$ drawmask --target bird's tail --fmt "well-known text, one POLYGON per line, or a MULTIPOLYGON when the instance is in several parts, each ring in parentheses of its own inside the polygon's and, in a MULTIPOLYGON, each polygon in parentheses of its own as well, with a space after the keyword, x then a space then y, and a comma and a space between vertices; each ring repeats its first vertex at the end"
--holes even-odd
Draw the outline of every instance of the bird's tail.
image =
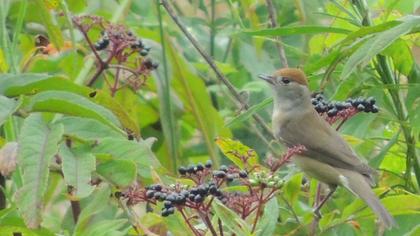
POLYGON ((376 214, 380 220, 384 225, 387 229, 398 226, 394 219, 381 203, 377 196, 375 195, 370 186, 362 175, 356 172, 346 170, 342 173, 347 180, 343 181, 347 183, 343 184, 346 188, 363 200, 372 210, 376 214))

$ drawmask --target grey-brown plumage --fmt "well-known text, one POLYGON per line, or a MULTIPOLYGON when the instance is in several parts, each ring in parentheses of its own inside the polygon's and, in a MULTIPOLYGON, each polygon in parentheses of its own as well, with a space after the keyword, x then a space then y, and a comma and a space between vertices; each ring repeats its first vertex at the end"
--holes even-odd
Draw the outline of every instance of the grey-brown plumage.
POLYGON ((362 162, 351 148, 335 130, 316 112, 311 103, 310 98, 310 92, 307 86, 307 81, 303 72, 298 69, 286 68, 288 69, 282 69, 270 76, 259 76, 270 84, 274 92, 274 108, 272 118, 272 124, 275 137, 288 146, 301 145, 305 146, 306 150, 300 155, 293 158, 297 166, 301 168, 305 173, 325 183, 334 188, 338 185, 343 186, 366 202, 387 228, 393 227, 396 223, 392 217, 380 202, 371 189, 374 184, 374 179, 375 171, 370 168, 366 163, 362 162))

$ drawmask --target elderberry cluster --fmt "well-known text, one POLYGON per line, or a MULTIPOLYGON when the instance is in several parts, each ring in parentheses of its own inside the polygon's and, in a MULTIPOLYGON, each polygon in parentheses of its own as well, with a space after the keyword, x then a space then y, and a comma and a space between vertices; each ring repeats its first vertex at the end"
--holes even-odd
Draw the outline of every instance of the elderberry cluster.
POLYGON ((164 217, 168 216, 174 213, 176 208, 184 207, 185 206, 194 207, 198 208, 200 204, 204 202, 207 197, 211 195, 217 198, 222 201, 224 200, 224 195, 215 182, 209 182, 211 183, 206 183, 190 188, 184 187, 180 188, 172 187, 164 187, 158 184, 156 184, 146 187, 146 196, 147 200, 163 202, 163 206, 161 214, 164 217))
POLYGON ((317 93, 312 95, 311 101, 315 109, 319 113, 326 113, 328 117, 333 117, 337 115, 340 111, 348 109, 353 108, 360 112, 368 112, 377 113, 379 110, 375 104, 376 100, 372 97, 366 99, 361 97, 354 99, 348 99, 344 102, 336 101, 332 101, 328 102, 325 98, 322 93, 317 93))
POLYGON ((208 170, 212 168, 212 164, 211 160, 208 160, 204 165, 201 163, 196 164, 198 165, 194 165, 192 164, 187 167, 182 166, 180 167, 179 167, 178 171, 181 176, 189 175, 189 176, 197 174, 202 172, 206 170, 208 170))
POLYGON ((109 42, 109 38, 107 34, 103 31, 101 33, 102 37, 94 44, 95 49, 99 51, 106 49, 108 47, 110 40, 109 42))

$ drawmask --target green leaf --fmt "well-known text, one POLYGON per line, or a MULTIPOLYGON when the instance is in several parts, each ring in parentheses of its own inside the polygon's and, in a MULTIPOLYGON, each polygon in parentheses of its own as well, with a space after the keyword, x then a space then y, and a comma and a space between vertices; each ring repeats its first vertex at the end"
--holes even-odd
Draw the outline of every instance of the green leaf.
POLYGON ((126 139, 109 138, 105 138, 99 142, 98 145, 93 148, 92 152, 96 154, 109 154, 113 156, 113 158, 121 160, 130 160, 135 162, 137 166, 137 173, 143 178, 151 180, 151 167, 159 169, 162 168, 160 164, 151 150, 150 140, 131 141, 126 139))
POLYGON ((273 235, 276 228, 277 223, 280 213, 278 203, 276 198, 274 197, 267 202, 264 208, 264 213, 260 220, 259 220, 255 231, 257 236, 268 236, 273 235))
POLYGON ((91 174, 95 169, 95 156, 88 152, 87 148, 69 149, 64 143, 60 147, 60 155, 62 159, 62 169, 65 181, 67 185, 73 187, 73 195, 78 198, 82 198, 86 197, 91 194, 94 188, 90 183, 91 179, 91 174))
POLYGON ((44 74, 30 73, 23 74, 16 75, 12 74, 6 74, 0 76, 0 94, 10 97, 14 97, 19 96, 25 94, 34 94, 42 91, 51 90, 56 90, 72 92, 82 95, 89 96, 87 95, 95 90, 75 84, 71 81, 63 77, 44 74))
POLYGON ((69 135, 67 136, 75 137, 82 140, 87 140, 89 141, 101 139, 105 137, 125 138, 126 135, 116 131, 108 126, 94 119, 78 117, 67 116, 59 119, 54 122, 59 123, 64 126, 64 134, 69 135))
MULTIPOLYGON (((397 195, 391 196, 381 199, 381 202, 385 207, 391 215, 412 214, 420 214, 420 196, 412 194, 407 194, 405 195, 397 195)), ((357 213, 356 212, 356 217, 361 218, 371 218, 375 217, 375 215, 370 208, 367 208, 357 213)))
POLYGON ((297 200, 300 193, 301 186, 303 175, 303 173, 299 173, 292 176, 289 181, 286 182, 283 188, 284 195, 288 201, 293 207, 297 200))
POLYGON ((220 218, 220 219, 223 223, 223 225, 227 227, 231 232, 242 236, 253 235, 250 230, 249 226, 250 225, 240 218, 237 214, 227 207, 217 199, 215 199, 212 203, 213 208, 215 212, 215 215, 220 218))
POLYGON ((367 63, 375 56, 381 52, 395 41, 395 40, 411 31, 411 29, 420 23, 420 17, 415 16, 411 16, 405 18, 404 22, 390 29, 376 34, 370 38, 365 41, 349 58, 344 67, 340 76, 343 79, 347 78, 359 65, 363 65, 367 63))
POLYGON ((125 230, 121 230, 124 228, 128 228, 126 227, 127 223, 127 219, 114 219, 112 220, 104 220, 90 224, 86 230, 83 233, 84 236, 111 236, 109 235, 116 236, 123 236, 127 235, 127 229, 125 230))
POLYGON ((126 187, 130 185, 135 181, 137 174, 137 170, 136 163, 131 160, 112 160, 105 162, 98 165, 96 171, 97 173, 111 183, 120 187, 126 187))
POLYGON ((225 156, 229 158, 234 164, 242 169, 245 167, 251 168, 258 164, 258 154, 252 149, 238 141, 227 138, 219 137, 216 139, 216 143, 225 156), (244 166, 244 161, 246 161, 247 165, 248 166, 244 166))
POLYGON ((12 115, 18 108, 20 106, 20 102, 13 99, 10 99, 6 97, 0 95, 0 127, 8 118, 8 117, 12 115))
POLYGON ((391 148, 398 140, 401 130, 399 130, 389 141, 381 150, 376 156, 369 160, 369 165, 374 168, 379 168, 379 167, 381 164, 386 155, 391 148))
POLYGON ((16 234, 13 234, 18 232, 21 233, 22 236, 39 236, 41 235, 37 233, 32 230, 25 227, 17 226, 0 226, 0 235, 9 236, 9 235, 12 236, 16 234))
POLYGON ((10 74, 0 75, 0 94, 3 94, 9 97, 13 97, 25 94, 30 95, 45 91, 54 90, 65 91, 80 95, 91 101, 101 105, 113 112, 120 122, 126 129, 131 130, 138 138, 140 134, 138 125, 130 116, 124 108, 113 98, 107 93, 100 90, 96 91, 90 88, 73 83, 71 80, 58 76, 54 76, 43 74, 27 73, 25 74, 14 75, 10 74))
POLYGON ((61 139, 63 133, 63 129, 62 125, 52 124, 46 124, 42 119, 41 114, 31 114, 24 122, 20 134, 19 141, 18 160, 23 172, 23 186, 18 190, 17 199, 18 209, 24 218, 26 225, 30 228, 37 228, 41 222, 41 218, 43 199, 47 187, 49 171, 49 165, 53 156, 58 152, 58 143, 61 139))
POLYGON ((176 51, 175 47, 170 46, 168 49, 173 68, 171 76, 175 79, 172 80, 173 89, 181 99, 185 107, 184 109, 194 117, 195 124, 197 128, 201 133, 209 154, 213 162, 217 165, 218 161, 218 156, 215 143, 212 141, 218 136, 231 137, 231 133, 229 129, 225 127, 223 119, 213 105, 204 83, 196 74, 191 71, 190 67, 184 59, 180 57, 178 51, 176 51))
POLYGON ((39 17, 43 23, 44 28, 45 27, 49 37, 56 48, 60 48, 63 46, 64 42, 63 36, 61 32, 61 29, 56 25, 55 24, 50 12, 46 6, 46 1, 40 0, 35 0, 36 2, 37 8, 36 12, 37 12, 39 17))
POLYGON ((378 33, 389 29, 398 25, 402 23, 401 21, 390 21, 381 24, 372 26, 362 27, 360 29, 355 31, 351 33, 344 39, 340 42, 340 45, 345 45, 347 44, 352 43, 358 38, 360 38, 366 36, 370 34, 378 33))
POLYGON ((249 109, 244 112, 243 112, 228 122, 226 124, 227 127, 231 127, 238 123, 242 123, 242 122, 246 121, 256 113, 257 113, 268 106, 270 104, 273 102, 273 98, 266 98, 266 99, 259 103, 250 107, 249 109))
POLYGON ((414 64, 414 59, 410 48, 406 41, 401 39, 398 39, 394 42, 382 52, 383 55, 391 57, 396 70, 407 76, 408 76, 412 69, 414 64))
POLYGON ((81 236, 85 235, 84 232, 89 226, 90 224, 90 219, 95 215, 102 211, 109 206, 107 203, 109 199, 109 197, 111 193, 109 186, 105 185, 102 185, 101 187, 94 191, 92 195, 92 199, 90 200, 88 205, 83 208, 79 216, 79 218, 74 230, 73 236, 81 236))
POLYGON ((244 31, 242 32, 249 35, 260 36, 281 36, 292 35, 307 34, 330 33, 344 34, 348 34, 352 31, 342 28, 316 25, 318 26, 311 26, 305 25, 303 26, 290 26, 275 28, 267 29, 252 31, 244 31))
POLYGON ((31 97, 30 101, 27 108, 32 112, 36 111, 60 113, 77 116, 84 117, 92 118, 97 120, 109 126, 118 131, 123 132, 118 128, 120 124, 118 120, 112 112, 105 108, 93 102, 86 98, 76 94, 68 92, 60 91, 44 91, 46 92, 41 92, 31 97))

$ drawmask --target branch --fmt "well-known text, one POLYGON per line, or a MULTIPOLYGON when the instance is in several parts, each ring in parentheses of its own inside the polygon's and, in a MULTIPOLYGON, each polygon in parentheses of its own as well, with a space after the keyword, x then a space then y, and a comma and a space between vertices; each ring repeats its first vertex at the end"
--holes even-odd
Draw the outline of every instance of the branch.
MULTIPOLYGON (((273 0, 266 0, 266 2, 268 10, 270 22, 270 26, 271 28, 275 28, 278 27, 277 20, 277 16, 275 7, 272 1, 273 0)), ((278 36, 275 38, 277 39, 276 46, 279 52, 280 60, 284 68, 285 67, 289 67, 287 59, 284 48, 282 44, 281 38, 278 36)))
MULTIPOLYGON (((243 101, 240 95, 236 90, 236 89, 229 81, 220 70, 216 65, 214 61, 201 47, 197 41, 188 31, 186 27, 182 24, 172 8, 169 4, 167 0, 160 0, 165 9, 172 19, 195 48, 215 73, 218 79, 225 85, 236 100, 236 104, 240 109, 244 109, 249 110, 249 105, 244 101, 243 101)), ((254 114, 252 115, 256 122, 260 124, 267 133, 271 135, 272 138, 274 138, 270 128, 258 114, 254 114)))

